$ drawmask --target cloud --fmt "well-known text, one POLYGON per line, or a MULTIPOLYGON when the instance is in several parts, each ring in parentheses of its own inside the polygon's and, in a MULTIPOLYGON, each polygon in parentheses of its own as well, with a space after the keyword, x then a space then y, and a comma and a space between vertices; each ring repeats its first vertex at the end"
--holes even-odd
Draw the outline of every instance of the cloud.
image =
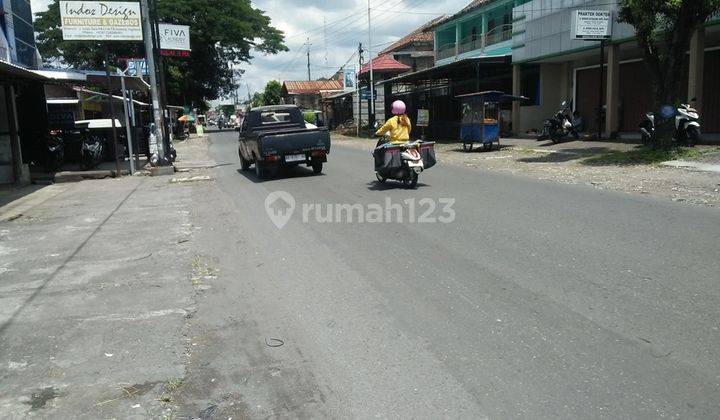
MULTIPOLYGON (((310 63, 312 78, 330 76, 352 56, 361 41, 366 51, 369 42, 367 26, 367 0, 347 0, 343 1, 329 0, 258 0, 253 3, 272 19, 272 24, 285 32, 287 44, 291 51, 268 57, 257 56, 249 65, 240 66, 245 70, 242 83, 247 83, 252 91, 261 90, 268 80, 307 80, 306 38, 310 38, 310 63)), ((372 36, 373 54, 377 52, 438 15, 455 13, 470 2, 468 0, 372 0, 371 5, 372 36), (388 10, 406 12, 402 13, 388 12, 388 10)), ((357 64, 357 58, 353 57, 351 64, 357 64)))

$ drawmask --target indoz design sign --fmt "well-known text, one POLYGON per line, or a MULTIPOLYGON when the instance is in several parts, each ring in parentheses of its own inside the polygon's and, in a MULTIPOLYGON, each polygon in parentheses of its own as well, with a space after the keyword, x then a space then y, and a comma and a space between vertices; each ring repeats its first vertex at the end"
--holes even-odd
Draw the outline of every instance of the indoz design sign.
POLYGON ((62 30, 64 40, 89 40, 112 41, 143 41, 140 6, 139 2, 114 2, 92 1, 60 1, 60 11, 62 30))
POLYGON ((611 38, 612 32, 612 15, 610 11, 606 10, 575 10, 572 15, 571 29, 572 31, 571 36, 574 39, 589 40, 601 40, 611 38))

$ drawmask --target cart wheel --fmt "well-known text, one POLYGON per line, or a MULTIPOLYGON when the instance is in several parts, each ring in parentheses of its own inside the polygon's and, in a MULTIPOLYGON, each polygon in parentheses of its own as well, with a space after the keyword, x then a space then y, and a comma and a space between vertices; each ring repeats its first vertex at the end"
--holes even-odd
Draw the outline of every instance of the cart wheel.
POLYGON ((463 148, 464 152, 468 153, 472 151, 473 149, 473 143, 463 143, 463 148))
POLYGON ((484 146, 484 147, 486 150, 487 151, 492 151, 493 147, 493 143, 486 143, 484 146))

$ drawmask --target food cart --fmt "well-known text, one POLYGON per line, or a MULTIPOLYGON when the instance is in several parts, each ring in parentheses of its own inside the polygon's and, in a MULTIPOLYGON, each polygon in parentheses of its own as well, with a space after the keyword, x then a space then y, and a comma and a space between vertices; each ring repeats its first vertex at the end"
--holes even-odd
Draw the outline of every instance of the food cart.
POLYGON ((470 153, 476 143, 481 143, 484 150, 491 150, 495 142, 499 147, 500 133, 500 127, 499 114, 500 102, 519 100, 527 100, 522 96, 516 96, 508 95, 500 91, 486 91, 456 96, 462 101, 462 117, 460 134, 460 138, 463 144, 463 150, 470 153))

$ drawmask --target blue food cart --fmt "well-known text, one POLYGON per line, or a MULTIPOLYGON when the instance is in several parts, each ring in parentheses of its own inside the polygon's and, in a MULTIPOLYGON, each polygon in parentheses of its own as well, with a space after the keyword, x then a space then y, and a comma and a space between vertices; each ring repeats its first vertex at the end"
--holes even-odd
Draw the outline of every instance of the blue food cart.
POLYGON ((463 144, 463 150, 470 153, 476 143, 482 144, 484 150, 491 150, 495 142, 499 147, 500 136, 499 103, 507 101, 528 99, 521 96, 512 96, 500 91, 486 91, 456 96, 461 99, 462 107, 462 117, 460 133, 460 138, 463 144))

